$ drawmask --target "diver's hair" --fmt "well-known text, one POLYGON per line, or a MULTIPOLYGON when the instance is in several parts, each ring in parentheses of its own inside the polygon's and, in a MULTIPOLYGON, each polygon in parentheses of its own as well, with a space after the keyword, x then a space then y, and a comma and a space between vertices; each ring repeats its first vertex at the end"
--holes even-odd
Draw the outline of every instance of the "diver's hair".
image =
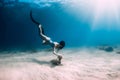
POLYGON ((40 25, 40 23, 35 20, 32 16, 32 9, 30 12, 30 17, 32 21, 33 22, 38 25, 40 25))
POLYGON ((62 49, 65 45, 65 41, 61 41, 58 43, 62 46, 58 48, 62 49))

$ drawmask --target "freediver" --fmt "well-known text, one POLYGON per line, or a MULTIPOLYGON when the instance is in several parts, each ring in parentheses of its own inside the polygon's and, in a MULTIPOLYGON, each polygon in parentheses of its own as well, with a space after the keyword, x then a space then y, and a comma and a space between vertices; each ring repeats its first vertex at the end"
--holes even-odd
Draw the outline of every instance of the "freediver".
POLYGON ((60 41, 59 43, 57 42, 52 41, 50 37, 49 37, 44 34, 44 30, 41 24, 35 20, 34 19, 32 16, 32 11, 30 11, 30 17, 33 22, 38 25, 39 29, 39 36, 40 34, 42 41, 43 39, 42 44, 49 45, 51 46, 53 50, 53 54, 56 55, 60 65, 62 57, 62 55, 61 54, 57 54, 56 50, 57 51, 58 51, 64 48, 62 47, 65 47, 65 41, 60 41))

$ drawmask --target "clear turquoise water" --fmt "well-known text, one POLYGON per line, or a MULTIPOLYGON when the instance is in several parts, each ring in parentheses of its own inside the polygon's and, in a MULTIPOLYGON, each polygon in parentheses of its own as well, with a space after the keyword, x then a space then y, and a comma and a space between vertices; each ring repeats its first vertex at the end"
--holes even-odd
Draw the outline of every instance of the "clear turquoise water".
POLYGON ((46 7, 45 3, 36 4, 31 1, 20 0, 20 3, 16 3, 18 4, 13 6, 6 4, 9 6, 1 7, 0 8, 0 43, 1 48, 10 48, 14 47, 23 48, 43 48, 43 46, 41 44, 41 40, 39 35, 37 26, 30 20, 30 18, 29 13, 31 9, 33 12, 33 17, 42 24, 43 27, 45 31, 45 34, 52 38, 53 41, 57 41, 64 40, 66 43, 66 47, 72 47, 91 46, 96 46, 105 44, 112 45, 119 45, 120 43, 120 36, 119 38, 120 33, 120 29, 118 29, 116 28, 120 26, 119 25, 115 23, 117 22, 111 20, 112 23, 109 23, 106 19, 102 19, 102 22, 100 21, 97 26, 102 26, 102 28, 99 28, 95 30, 92 29, 93 17, 94 16, 89 16, 92 14, 91 13, 87 16, 82 12, 79 13, 79 17, 75 14, 78 12, 75 12, 73 13, 74 10, 66 10, 67 8, 68 7, 64 6, 58 2, 56 2, 49 4, 46 7), (108 27, 113 27, 110 29, 108 29, 108 27))

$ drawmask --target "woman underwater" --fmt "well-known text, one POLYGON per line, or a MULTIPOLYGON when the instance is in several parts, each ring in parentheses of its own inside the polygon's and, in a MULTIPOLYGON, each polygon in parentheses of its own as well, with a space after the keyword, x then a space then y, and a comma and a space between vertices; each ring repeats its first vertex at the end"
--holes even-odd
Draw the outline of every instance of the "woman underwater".
POLYGON ((51 38, 45 35, 44 32, 42 25, 38 22, 33 19, 32 15, 32 11, 30 11, 30 17, 33 22, 38 25, 39 29, 39 33, 41 37, 42 41, 43 39, 42 44, 49 45, 53 48, 53 54, 56 55, 59 62, 60 63, 61 63, 62 55, 56 53, 56 50, 58 50, 62 49, 65 45, 65 41, 60 41, 59 43, 57 42, 52 41, 51 38))

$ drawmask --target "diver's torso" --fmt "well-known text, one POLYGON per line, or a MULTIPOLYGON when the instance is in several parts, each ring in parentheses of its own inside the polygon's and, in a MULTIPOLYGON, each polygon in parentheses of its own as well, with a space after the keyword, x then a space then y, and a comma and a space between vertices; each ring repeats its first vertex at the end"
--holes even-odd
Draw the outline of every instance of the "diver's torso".
POLYGON ((55 47, 60 43, 56 42, 53 42, 50 38, 46 40, 48 41, 45 42, 46 45, 50 45, 53 49, 55 47))

